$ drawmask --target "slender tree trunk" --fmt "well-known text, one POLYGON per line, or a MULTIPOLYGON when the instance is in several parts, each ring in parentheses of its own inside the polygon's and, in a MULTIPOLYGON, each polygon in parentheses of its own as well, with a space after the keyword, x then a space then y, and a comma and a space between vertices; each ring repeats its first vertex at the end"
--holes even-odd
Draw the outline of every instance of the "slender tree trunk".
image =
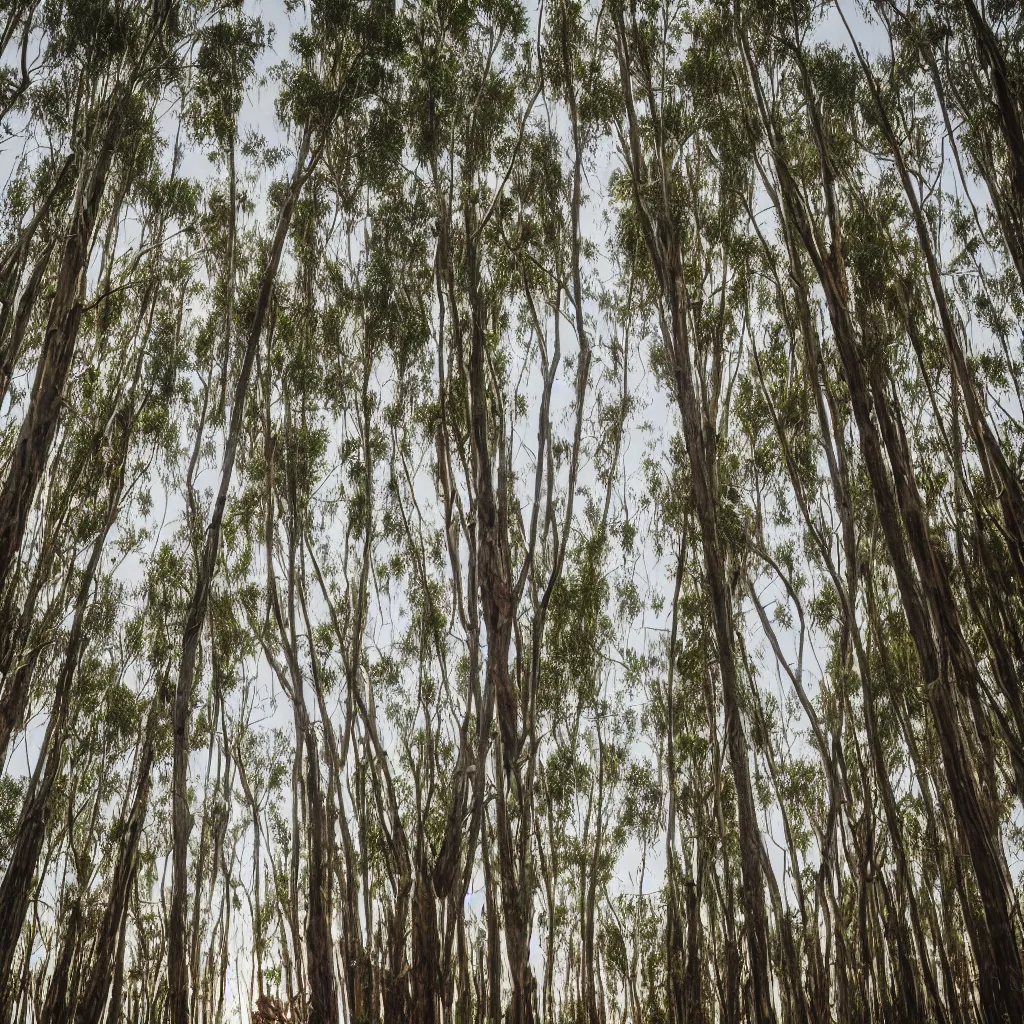
MULTIPOLYGON (((774 1021, 768 965, 768 920, 764 896, 763 853, 750 774, 749 754, 743 724, 734 646, 731 596, 727 581, 725 555, 719 535, 716 490, 716 439, 708 434, 718 425, 703 423, 693 378, 688 323, 688 288, 682 263, 683 252, 666 198, 655 213, 642 192, 648 180, 638 121, 633 102, 629 36, 621 14, 617 23, 620 77, 625 99, 628 140, 628 157, 633 185, 634 201, 666 311, 667 325, 666 344, 671 351, 676 401, 680 411, 705 564, 705 582, 715 633, 718 664, 722 685, 726 739, 737 798, 743 902, 752 985, 753 1013, 757 1024, 769 1024, 774 1021)), ((666 176, 674 172, 662 162, 659 168, 662 189, 668 189, 666 176)))
POLYGON ((254 362, 273 292, 294 208, 310 170, 306 165, 311 143, 309 128, 303 134, 289 193, 281 209, 267 264, 263 272, 236 386, 221 468, 221 478, 199 565, 183 632, 182 650, 173 709, 173 763, 172 786, 173 859, 170 925, 168 939, 168 991, 170 1024, 189 1024, 189 988, 185 942, 188 875, 188 839, 192 824, 187 802, 188 723, 200 636, 207 609, 219 548, 220 537, 243 421, 244 409, 254 362))
POLYGON ((162 696, 158 693, 153 699, 137 769, 136 784, 130 806, 126 809, 124 830, 118 846, 117 859, 111 876, 109 897, 94 941, 92 965, 86 977, 75 1013, 75 1024, 101 1024, 110 989, 111 981, 121 968, 128 900, 135 884, 138 861, 138 850, 147 811, 155 757, 155 734, 162 696))
POLYGON ((115 101, 112 105, 96 154, 94 164, 81 187, 72 226, 63 248, 39 362, 33 384, 28 411, 17 438, 8 474, 0 493, 0 596, 4 589, 22 543, 31 510, 60 418, 64 389, 74 357, 84 306, 82 292, 83 276, 89 257, 92 235, 106 186, 110 166, 120 135, 123 116, 120 103, 115 101))
POLYGON ((129 437, 125 435, 123 456, 111 482, 104 525, 94 541, 90 557, 78 588, 73 619, 56 685, 50 718, 35 773, 30 783, 5 873, 0 886, 0 1021, 9 1018, 13 1000, 12 975, 16 951, 32 893, 39 854, 43 844, 51 811, 51 794, 62 764, 62 757, 69 735, 68 721, 72 696, 72 686, 80 660, 89 638, 84 626, 91 592, 107 536, 117 514, 124 482, 124 459, 127 455, 129 437))

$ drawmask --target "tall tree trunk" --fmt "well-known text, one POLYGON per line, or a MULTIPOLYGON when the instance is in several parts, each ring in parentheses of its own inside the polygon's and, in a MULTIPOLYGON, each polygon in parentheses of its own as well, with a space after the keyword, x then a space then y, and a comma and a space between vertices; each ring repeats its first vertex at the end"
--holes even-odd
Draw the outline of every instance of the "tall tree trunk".
POLYGON ((0 886, 0 1020, 9 1019, 14 994, 12 974, 16 951, 32 893, 39 854, 44 841, 51 811, 51 795, 62 764, 62 757, 69 734, 68 720, 71 704, 73 683, 81 656, 88 643, 89 637, 84 627, 92 588, 108 533, 116 517, 123 489, 125 465, 129 443, 129 431, 125 430, 123 455, 110 483, 104 525, 93 543, 89 561, 82 575, 76 598, 74 615, 56 685, 50 717, 35 773, 30 781, 6 871, 0 886))
POLYGON ((84 273, 88 261, 93 231, 106 187, 111 161, 121 133, 123 114, 121 102, 115 99, 111 104, 93 165, 82 183, 71 228, 64 245, 28 409, 17 438, 9 471, 0 493, 0 591, 2 595, 21 546, 36 493, 60 419, 65 384, 73 362, 84 306, 82 291, 84 273))
POLYGON ((280 211, 267 265, 263 271, 238 379, 234 390, 232 411, 222 461, 220 482, 185 621, 173 713, 172 827, 173 835, 172 895, 168 944, 168 993, 170 1024, 189 1024, 189 984, 185 943, 188 878, 188 839, 192 824, 187 801, 188 725, 200 635, 205 618, 219 549, 220 536, 243 422, 245 404, 256 354, 272 296, 294 208, 311 170, 307 163, 311 142, 311 129, 306 128, 303 134, 289 191, 280 211))
MULTIPOLYGON (((696 512, 704 556, 706 589, 714 628, 724 707, 726 740, 736 790, 744 916, 752 985, 753 1013, 756 1024, 769 1024, 775 1020, 768 963, 768 920, 764 893, 763 852, 750 774, 750 761, 744 728, 734 646, 732 600, 727 580, 725 554, 719 534, 716 488, 717 424, 704 422, 693 379, 688 321, 689 300, 680 241, 668 200, 668 176, 675 172, 662 159, 657 170, 660 178, 658 207, 654 210, 644 194, 649 182, 639 123, 632 96, 631 37, 621 14, 616 15, 619 70, 626 108, 626 151, 632 183, 634 202, 666 312, 666 345, 671 353, 676 400, 681 417, 696 512)), ((647 97, 653 109, 653 96, 647 97)))
POLYGON ((993 825, 980 799, 976 775, 970 763, 956 709, 958 698, 949 675, 950 663, 963 684, 977 677, 977 667, 964 639, 946 570, 934 547, 899 430, 886 395, 878 393, 877 377, 869 381, 860 353, 850 309, 844 252, 831 162, 807 73, 802 71, 814 139, 818 150, 831 234, 830 252, 822 253, 791 170, 781 152, 746 38, 740 29, 741 46, 776 169, 787 214, 815 268, 826 299, 836 347, 843 368, 861 444, 861 450, 907 618, 923 671, 928 701, 937 730, 945 771, 963 841, 969 850, 984 909, 986 926, 975 951, 982 976, 989 976, 1001 964, 995 983, 981 990, 990 1021, 1024 1018, 1024 975, 1005 890, 999 852, 993 845, 993 825), (912 551, 920 582, 915 578, 907 545, 912 551), (942 649, 937 648, 932 623, 937 631, 942 649), (884 463, 888 454, 892 476, 884 463))
POLYGON ((118 845, 117 858, 111 876, 108 900, 94 940, 92 963, 85 980, 75 1013, 75 1024, 101 1024, 113 976, 121 967, 119 956, 123 957, 123 940, 128 901, 135 883, 138 861, 138 850, 147 811, 154 763, 157 720, 164 697, 159 693, 153 698, 137 768, 136 783, 131 803, 124 816, 124 828, 118 845))

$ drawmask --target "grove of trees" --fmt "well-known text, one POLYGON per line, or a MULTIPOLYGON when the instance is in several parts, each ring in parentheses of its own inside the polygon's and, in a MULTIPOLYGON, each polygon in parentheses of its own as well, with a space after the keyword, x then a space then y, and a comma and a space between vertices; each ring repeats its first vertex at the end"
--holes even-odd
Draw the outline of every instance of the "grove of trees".
POLYGON ((1010 0, 7 0, 0 7, 0 900, 0 1024, 687 1024, 1024 1022, 1024 9, 1010 0))

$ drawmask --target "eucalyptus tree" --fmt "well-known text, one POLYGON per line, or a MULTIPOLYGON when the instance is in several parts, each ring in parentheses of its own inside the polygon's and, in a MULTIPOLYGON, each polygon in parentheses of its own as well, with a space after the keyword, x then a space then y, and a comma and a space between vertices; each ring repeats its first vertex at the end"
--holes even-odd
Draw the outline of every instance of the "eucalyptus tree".
POLYGON ((184 941, 188 877, 187 862, 189 825, 186 787, 189 706, 196 673, 196 658, 218 556, 222 526, 238 448, 252 372, 271 303, 294 209, 304 186, 322 158, 332 127, 351 105, 365 102, 379 76, 380 50, 387 44, 386 19, 382 27, 379 12, 371 5, 341 10, 313 6, 309 28, 297 36, 298 65, 286 81, 282 101, 294 119, 299 138, 294 170, 279 207, 273 236, 260 273, 253 307, 249 314, 240 367, 234 384, 231 416, 225 433, 219 485, 207 528, 183 632, 182 652, 174 703, 174 762, 173 803, 174 863, 168 963, 171 1016, 175 1024, 186 1024, 188 1017, 188 987, 184 941))
POLYGON ((630 10, 614 11, 614 52, 622 95, 623 120, 619 130, 633 202, 634 228, 644 240, 656 284, 667 371, 681 415, 694 504, 706 569, 706 585, 715 632, 730 764, 736 789, 743 885, 742 903, 753 992, 753 1018, 762 1023, 774 1019, 768 963, 768 924, 764 898, 764 856, 758 827, 747 739, 743 721, 727 551, 718 509, 722 501, 722 438, 728 435, 730 339, 729 292, 733 289, 734 259, 728 244, 731 220, 738 214, 735 196, 745 169, 735 153, 731 164, 710 169, 691 129, 687 128, 689 97, 684 91, 668 96, 660 87, 674 58, 673 48, 682 26, 660 24, 662 13, 647 19, 630 10), (711 230, 722 242, 713 249, 702 236, 707 192, 722 194, 724 208, 707 211, 717 222, 711 230), (685 151, 684 140, 695 146, 691 155, 685 151), (649 145, 642 132, 645 126, 651 135, 649 145))
MULTIPOLYGON (((46 729, 28 785, 4 876, 4 1006, 11 1007, 15 955, 59 781, 66 767, 66 752, 83 710, 78 691, 85 686, 86 652, 93 636, 102 637, 111 593, 94 595, 107 545, 105 540, 133 497, 146 465, 138 461, 141 450, 161 442, 162 419, 147 408, 163 387, 168 362, 153 340, 168 293, 158 283, 166 264, 162 241, 168 224, 188 209, 175 189, 174 173, 162 180, 157 169, 151 122, 147 124, 144 95, 136 96, 138 121, 132 145, 114 135, 103 161, 102 175, 112 174, 118 182, 118 197, 111 212, 99 278, 99 294, 86 304, 78 269, 73 278, 72 339, 85 345, 90 361, 75 380, 65 382, 56 390, 57 403, 72 402, 82 416, 63 427, 48 481, 51 492, 46 511, 57 512, 56 520, 40 522, 39 559, 24 590, 14 578, 5 594, 5 611, 12 628, 5 655, 4 752, 14 730, 23 723, 33 687, 41 682, 52 694, 46 729), (127 203, 138 213, 145 250, 118 272, 116 228, 127 203), (51 531, 70 528, 71 547, 61 552, 51 531), (139 303, 126 305, 120 292, 135 290, 139 303), (67 634, 58 628, 65 613, 72 615, 67 634), (69 519, 75 501, 81 502, 74 527, 69 519), (84 567, 78 563, 84 541, 89 553, 84 567), (39 607, 38 602, 49 595, 49 606, 39 607)), ((19 478, 18 463, 33 435, 25 427, 47 400, 42 394, 38 370, 26 419, 10 454, 9 482, 19 478)), ((61 304, 61 276, 69 269, 63 262, 57 267, 51 309, 39 315, 45 364, 55 309, 61 304)), ((119 542, 126 555, 139 541, 124 535, 119 542)), ((95 207, 88 216, 96 218, 103 191, 99 189, 90 201, 95 207)), ((16 530, 20 540, 28 523, 26 505, 16 530)), ((43 464, 30 472, 38 484, 43 464)), ((57 427, 50 421, 48 446, 57 427)), ((79 239, 88 252, 92 239, 79 239)))
MULTIPOLYGON (((73 586, 70 628, 44 667, 53 672, 52 695, 46 730, 29 784, 7 863, 0 898, 4 907, 5 1008, 10 1008, 11 971, 15 962, 15 951, 33 887, 32 883, 52 809, 54 790, 65 760, 63 754, 74 732, 75 716, 84 714, 82 689, 88 690, 85 655, 90 639, 102 637, 104 618, 114 597, 96 586, 108 536, 145 472, 142 452, 160 442, 160 417, 145 417, 145 409, 157 389, 162 361, 147 350, 148 332, 142 336, 131 361, 107 366, 104 373, 86 379, 78 399, 85 416, 69 442, 86 449, 84 475, 92 484, 93 500, 83 502, 77 536, 89 539, 88 557, 84 567, 71 560, 70 579, 73 586)), ((137 542, 124 537, 130 546, 137 542)))
MULTIPOLYGON (((951 681, 967 693, 979 685, 978 663, 965 638, 945 559, 937 550, 928 524, 905 436, 901 436, 900 415, 880 376, 883 364, 880 357, 865 365, 860 332, 879 329, 862 311, 860 331, 848 298, 851 292, 843 246, 843 216, 838 193, 844 170, 820 116, 818 92, 798 34, 793 44, 795 71, 808 106, 810 136, 820 159, 820 185, 830 242, 819 241, 824 232, 816 235, 806 203, 782 147, 777 120, 769 110, 747 35, 740 36, 761 118, 768 140, 785 218, 811 260, 828 302, 834 340, 852 405, 863 456, 883 531, 925 678, 956 815, 972 859, 984 909, 984 922, 978 921, 975 955, 981 965, 998 961, 1007 963, 1004 986, 982 992, 993 1020, 1015 1012, 1020 997, 1019 952, 1003 882, 1002 852, 995 840, 994 825, 964 744, 951 681)), ((781 25, 779 34, 802 30, 781 25)), ((863 305, 871 303, 867 293, 861 293, 863 305)))
MULTIPOLYGON (((73 106, 75 121, 69 126, 77 175, 66 237, 58 255, 53 297, 48 307, 32 389, 0 496, 0 589, 6 585, 19 549, 60 418, 62 393, 73 363, 85 306, 80 293, 80 282, 90 258, 96 226, 117 150, 130 150, 132 138, 145 128, 165 67, 176 63, 178 39, 169 9, 159 3, 150 9, 141 5, 117 10, 101 7, 102 17, 94 18, 77 5, 66 13, 59 9, 48 12, 56 51, 54 58, 64 73, 79 77, 79 93, 73 106)), ((121 179, 125 189, 131 177, 121 179)))

